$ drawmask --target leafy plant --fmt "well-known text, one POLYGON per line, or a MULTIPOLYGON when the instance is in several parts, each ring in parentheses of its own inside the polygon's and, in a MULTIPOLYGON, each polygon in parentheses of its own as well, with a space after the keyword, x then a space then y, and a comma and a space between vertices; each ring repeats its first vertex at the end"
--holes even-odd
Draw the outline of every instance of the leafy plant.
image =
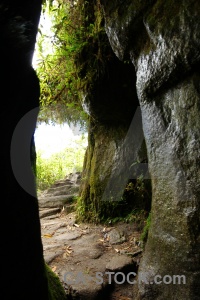
POLYGON ((78 172, 82 171, 84 157, 86 148, 85 147, 85 138, 76 141, 75 144, 70 147, 66 148, 62 151, 54 154, 48 158, 43 157, 42 153, 38 151, 37 156, 36 164, 37 184, 37 189, 40 191, 44 190, 53 184, 57 180, 63 179, 66 175, 74 171, 78 172))
POLYGON ((102 25, 102 14, 99 0, 97 0, 91 3, 83 0, 73 1, 51 1, 45 0, 43 6, 43 12, 50 18, 52 25, 52 33, 48 35, 44 33, 44 29, 41 24, 38 35, 37 48, 38 63, 37 73, 40 80, 41 92, 40 102, 41 106, 39 121, 50 121, 62 123, 63 122, 74 123, 81 122, 83 126, 87 126, 87 121, 88 117, 84 111, 82 106, 85 95, 99 77, 100 73, 104 71, 103 64, 102 53, 103 41, 101 37, 103 32, 106 37, 104 28, 102 25))
POLYGON ((56 1, 54 5, 44 5, 44 14, 46 14, 51 21, 52 26, 50 35, 43 34, 43 29, 41 25, 37 45, 37 55, 39 58, 37 69, 37 73, 40 80, 41 92, 40 102, 41 106, 39 120, 48 122, 50 120, 54 122, 83 123, 86 118, 85 114, 84 114, 78 94, 77 86, 78 80, 76 69, 74 62, 74 54, 81 47, 81 43, 77 40, 78 31, 80 31, 77 19, 73 14, 70 2, 56 1))

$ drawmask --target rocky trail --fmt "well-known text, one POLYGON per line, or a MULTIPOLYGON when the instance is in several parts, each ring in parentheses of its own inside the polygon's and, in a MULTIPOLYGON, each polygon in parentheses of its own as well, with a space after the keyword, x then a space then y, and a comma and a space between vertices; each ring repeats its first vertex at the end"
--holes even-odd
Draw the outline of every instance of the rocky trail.
POLYGON ((78 195, 80 180, 80 174, 76 173, 69 176, 64 180, 56 182, 51 188, 38 196, 39 202, 42 237, 45 261, 58 276, 64 287, 67 294, 71 295, 71 299, 91 300, 96 299, 125 300, 134 299, 132 282, 134 279, 132 272, 136 273, 142 253, 140 246, 140 232, 135 223, 119 223, 109 227, 102 224, 80 223, 76 223, 76 218, 74 198, 78 195))

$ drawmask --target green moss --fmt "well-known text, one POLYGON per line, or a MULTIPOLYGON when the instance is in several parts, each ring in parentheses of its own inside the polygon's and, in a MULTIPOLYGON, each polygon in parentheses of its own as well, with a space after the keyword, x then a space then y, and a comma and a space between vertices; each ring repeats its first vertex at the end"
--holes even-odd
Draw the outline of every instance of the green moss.
POLYGON ((67 300, 68 298, 68 297, 65 292, 63 287, 58 277, 50 268, 47 264, 45 264, 46 268, 47 278, 48 276, 49 290, 49 295, 51 300, 67 300))
POLYGON ((151 214, 150 212, 146 221, 146 224, 144 228, 140 238, 143 243, 146 243, 148 236, 148 234, 151 222, 151 214))
MULTIPOLYGON (((118 184, 120 181, 120 176, 112 174, 113 170, 117 170, 119 167, 117 157, 121 154, 120 150, 127 132, 127 127, 120 126, 116 127, 109 127, 99 125, 89 131, 89 135, 88 147, 84 164, 81 188, 81 194, 77 204, 77 221, 104 222, 109 219, 114 219, 118 220, 122 218, 126 219, 128 214, 134 209, 141 210, 143 209, 149 211, 147 204, 151 202, 151 187, 150 182, 148 182, 141 177, 136 180, 133 185, 125 190, 121 191, 117 189, 118 184), (111 194, 108 193, 110 188, 111 194), (120 194, 118 198, 117 192, 120 194), (115 199, 111 199, 112 196, 115 199), (116 187, 116 192, 114 191, 116 187)), ((139 155, 144 159, 146 151, 145 144, 139 155)))
POLYGON ((89 132, 89 143, 84 164, 81 191, 81 196, 78 201, 77 206, 78 219, 82 221, 85 220, 95 222, 99 222, 103 218, 110 216, 113 211, 113 209, 116 205, 116 201, 102 201, 102 197, 105 189, 109 180, 112 171, 113 165, 113 160, 115 155, 116 149, 116 144, 121 141, 126 133, 127 129, 122 130, 122 128, 108 128, 105 126, 99 126, 89 132))

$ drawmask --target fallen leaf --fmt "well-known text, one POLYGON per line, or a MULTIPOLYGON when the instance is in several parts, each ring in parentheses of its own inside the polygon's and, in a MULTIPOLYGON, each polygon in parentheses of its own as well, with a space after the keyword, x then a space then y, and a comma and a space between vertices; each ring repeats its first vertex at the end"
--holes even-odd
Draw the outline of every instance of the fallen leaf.
POLYGON ((68 251, 69 250, 72 250, 71 245, 67 246, 68 251))
POLYGON ((72 251, 68 250, 66 250, 69 255, 70 253, 71 255, 72 251))
POLYGON ((57 267, 55 265, 53 268, 52 266, 52 271, 55 272, 57 267))
POLYGON ((75 223, 74 224, 75 227, 79 227, 79 225, 75 223))
POLYGON ((120 252, 120 250, 115 248, 114 250, 118 253, 120 252))
POLYGON ((44 234, 43 237, 50 238, 54 235, 51 234, 44 234))

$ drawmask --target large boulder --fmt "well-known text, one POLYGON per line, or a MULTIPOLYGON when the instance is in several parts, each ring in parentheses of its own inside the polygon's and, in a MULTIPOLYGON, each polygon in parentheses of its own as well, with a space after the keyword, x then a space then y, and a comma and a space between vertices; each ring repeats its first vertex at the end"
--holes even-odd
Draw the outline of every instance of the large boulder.
POLYGON ((200 212, 200 170, 199 166, 200 128, 200 74, 199 70, 200 54, 200 3, 196 1, 186 0, 179 1, 163 0, 143 2, 138 0, 132 1, 106 1, 102 0, 106 22, 106 30, 112 47, 117 56, 122 59, 129 54, 136 69, 137 82, 136 86, 142 112, 143 129, 147 147, 149 166, 152 182, 153 199, 150 230, 142 261, 139 270, 138 299, 199 299, 200 290, 199 286, 200 278, 200 256, 199 252, 200 242, 200 222, 199 218, 200 212), (186 281, 181 284, 173 284, 174 275, 183 275, 186 281), (165 284, 165 279, 159 285, 154 281, 157 274, 161 280, 166 278, 166 282, 172 284, 165 284))

